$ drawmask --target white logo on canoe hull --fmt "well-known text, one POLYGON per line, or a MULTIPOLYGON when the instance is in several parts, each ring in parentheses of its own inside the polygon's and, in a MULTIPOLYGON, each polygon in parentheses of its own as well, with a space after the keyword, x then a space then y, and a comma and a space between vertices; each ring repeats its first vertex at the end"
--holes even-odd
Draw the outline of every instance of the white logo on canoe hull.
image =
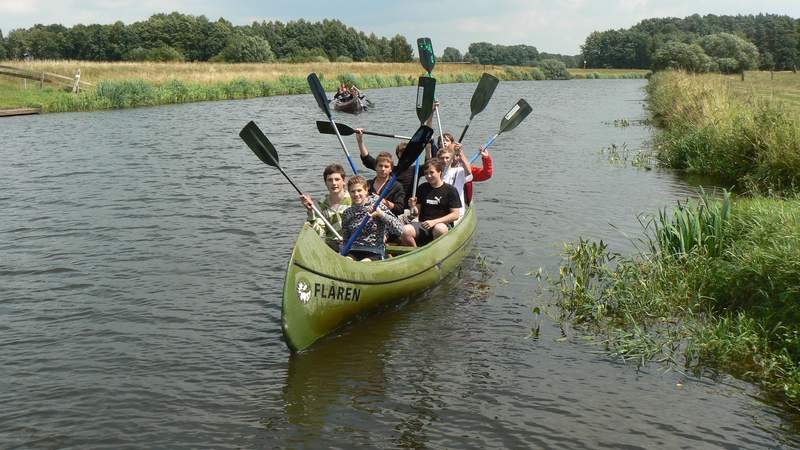
POLYGON ((299 281, 297 285, 297 292, 299 300, 304 304, 308 303, 311 297, 311 291, 310 287, 307 282, 303 281, 299 281))

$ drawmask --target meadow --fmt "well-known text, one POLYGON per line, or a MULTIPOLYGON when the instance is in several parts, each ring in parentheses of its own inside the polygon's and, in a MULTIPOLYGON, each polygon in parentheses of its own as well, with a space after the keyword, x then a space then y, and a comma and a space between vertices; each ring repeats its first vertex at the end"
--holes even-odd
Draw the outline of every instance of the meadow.
MULTIPOLYGON (((82 80, 95 85, 76 96, 45 84, 45 89, 39 89, 39 83, 0 76, 0 108, 41 107, 44 112, 58 112, 120 108, 200 101, 236 99, 268 96, 307 93, 308 89, 305 79, 310 72, 317 72, 327 90, 333 91, 340 82, 355 84, 362 90, 415 84, 424 69, 417 63, 314 63, 286 64, 163 63, 46 61, 5 61, 0 64, 37 72, 48 72, 70 76, 80 67, 82 80)), ((541 80, 547 78, 538 68, 495 66, 472 64, 438 63, 433 74, 439 83, 476 82, 485 71, 503 80, 541 80)), ((642 78, 649 72, 641 70, 576 70, 573 76, 577 78, 642 78)))

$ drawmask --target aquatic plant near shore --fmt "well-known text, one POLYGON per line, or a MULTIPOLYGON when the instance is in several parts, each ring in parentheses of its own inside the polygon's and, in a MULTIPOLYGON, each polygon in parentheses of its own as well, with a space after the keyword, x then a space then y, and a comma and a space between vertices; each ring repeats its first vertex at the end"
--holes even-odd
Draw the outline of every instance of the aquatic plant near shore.
POLYGON ((702 193, 699 200, 680 204, 643 223, 646 249, 631 258, 610 251, 605 244, 581 240, 577 244, 565 244, 564 261, 555 285, 563 320, 573 321, 602 336, 611 353, 625 359, 636 359, 640 365, 655 359, 668 362, 699 374, 711 369, 724 371, 761 385, 771 394, 779 394, 791 407, 800 407, 800 239, 800 197, 783 198, 734 199, 725 192, 721 199, 713 200, 702 193))

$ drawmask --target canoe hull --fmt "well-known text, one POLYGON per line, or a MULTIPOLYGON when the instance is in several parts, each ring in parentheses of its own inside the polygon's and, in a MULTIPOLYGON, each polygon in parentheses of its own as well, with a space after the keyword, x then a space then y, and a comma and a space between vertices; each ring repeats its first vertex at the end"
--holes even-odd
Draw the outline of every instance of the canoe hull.
POLYGON ((284 286, 282 313, 282 326, 286 343, 292 351, 302 351, 318 340, 356 318, 381 307, 418 294, 434 285, 458 267, 472 246, 477 221, 474 208, 469 208, 460 224, 447 234, 428 245, 402 255, 382 261, 366 262, 353 261, 338 255, 326 245, 311 228, 305 225, 301 231, 288 266, 284 286))
POLYGON ((335 100, 331 102, 334 110, 347 113, 358 114, 364 110, 364 106, 362 100, 357 98, 354 98, 348 101, 342 102, 335 100))

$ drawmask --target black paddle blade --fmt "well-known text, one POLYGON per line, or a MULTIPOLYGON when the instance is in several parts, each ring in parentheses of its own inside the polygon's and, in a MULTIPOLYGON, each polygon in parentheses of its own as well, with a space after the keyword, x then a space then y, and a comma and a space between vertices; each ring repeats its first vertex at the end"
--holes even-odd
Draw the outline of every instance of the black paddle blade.
POLYGON ((425 76, 419 77, 416 104, 416 111, 421 124, 426 122, 431 115, 433 106, 436 82, 435 78, 425 76))
POLYGON ((408 143, 395 169, 395 174, 400 174, 409 168, 417 159, 433 136, 433 129, 427 126, 423 125, 419 127, 408 143))
POLYGON ((471 109, 471 116, 473 117, 483 111, 488 104, 496 88, 499 83, 499 79, 487 73, 484 72, 473 94, 470 105, 471 109))
POLYGON ((253 121, 251 121, 240 131, 239 136, 256 155, 262 161, 267 164, 275 167, 279 167, 278 156, 276 149, 253 121))
POLYGON ((327 97, 324 89, 316 73, 312 73, 308 75, 307 79, 310 89, 316 100, 320 108, 325 113, 328 118, 331 118, 331 113, 329 107, 329 101, 327 97))
POLYGON ((521 123, 532 111, 531 107, 524 99, 520 99, 509 111, 503 118, 500 125, 500 133, 511 130, 521 123))
POLYGON ((420 61, 423 67, 429 74, 432 72, 435 65, 435 56, 433 51, 432 44, 430 38, 425 37, 423 38, 418 38, 417 42, 420 61))
MULTIPOLYGON (((322 134, 336 134, 335 129, 329 121, 317 121, 316 123, 318 131, 322 134)), ((346 125, 340 123, 336 123, 336 127, 342 136, 347 136, 351 135, 355 133, 354 129, 346 125)))

